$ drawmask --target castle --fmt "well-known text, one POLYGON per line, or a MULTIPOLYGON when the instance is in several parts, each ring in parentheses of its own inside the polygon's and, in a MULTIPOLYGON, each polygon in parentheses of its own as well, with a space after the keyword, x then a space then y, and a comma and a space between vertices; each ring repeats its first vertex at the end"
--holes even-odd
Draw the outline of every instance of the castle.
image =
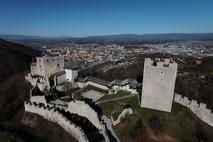
MULTIPOLYGON (((95 85, 99 84, 99 88, 106 87, 109 92, 109 86, 103 85, 103 80, 98 79, 90 77, 85 78, 82 83, 78 77, 78 70, 66 69, 64 67, 64 61, 63 57, 59 56, 46 56, 36 58, 36 62, 31 64, 31 72, 25 76, 26 80, 30 82, 33 87, 30 91, 30 96, 29 100, 26 100, 24 104, 26 111, 37 114, 50 121, 52 121, 63 127, 67 132, 79 141, 107 141, 105 142, 115 141, 120 142, 112 128, 112 125, 106 116, 103 115, 100 109, 93 101, 89 100, 75 100, 70 96, 66 96, 65 92, 71 89, 78 87, 84 87, 88 85, 95 85)), ((129 82, 124 85, 129 85, 129 82)))
POLYGON ((153 60, 149 58, 146 58, 145 61, 144 66, 143 81, 142 92, 141 103, 141 107, 151 108, 157 110, 171 112, 172 104, 173 103, 174 91, 175 84, 177 71, 177 63, 169 59, 161 60, 163 59, 157 59, 153 60))
POLYGON ((61 56, 48 56, 47 55, 40 57, 36 57, 36 62, 32 63, 31 64, 31 72, 25 77, 33 86, 37 85, 42 92, 44 89, 48 89, 47 90, 51 88, 51 86, 55 86, 66 83, 66 82, 70 82, 70 87, 73 87, 74 83, 74 80, 77 78, 78 74, 78 70, 64 69, 64 58, 61 56))
POLYGON ((43 76, 45 78, 47 78, 56 73, 64 71, 64 58, 61 56, 44 56, 42 57, 36 57, 36 61, 35 63, 31 63, 31 73, 32 75, 36 75, 43 76))
MULTIPOLYGON (((123 110, 116 120, 107 118, 102 112, 102 110, 98 107, 97 102, 94 98, 82 100, 76 100, 73 96, 65 95, 67 91, 77 88, 85 88, 88 86, 95 86, 95 87, 105 91, 108 95, 112 96, 121 90, 130 92, 130 95, 138 95, 138 91, 137 91, 139 84, 136 80, 131 79, 108 81, 103 80, 93 77, 88 76, 84 78, 78 77, 78 70, 64 69, 64 59, 60 56, 46 56, 36 58, 36 62, 31 64, 31 72, 25 76, 26 80, 30 82, 33 87, 30 91, 30 98, 24 102, 25 111, 37 114, 48 120, 56 123, 60 126, 77 140, 85 142, 92 141, 105 141, 107 142, 114 141, 120 142, 111 126, 118 124, 126 114, 130 114, 134 113, 129 107, 123 110)), ((174 89, 177 71, 177 63, 169 59, 154 59, 146 58, 144 66, 144 74, 142 87, 141 106, 148 108, 162 111, 171 112, 173 100, 187 107, 201 119, 213 127, 213 115, 210 110, 206 108, 204 104, 198 104, 194 101, 190 101, 185 97, 183 98, 177 93, 174 98, 174 89)), ((96 94, 89 94, 94 96, 96 94)))

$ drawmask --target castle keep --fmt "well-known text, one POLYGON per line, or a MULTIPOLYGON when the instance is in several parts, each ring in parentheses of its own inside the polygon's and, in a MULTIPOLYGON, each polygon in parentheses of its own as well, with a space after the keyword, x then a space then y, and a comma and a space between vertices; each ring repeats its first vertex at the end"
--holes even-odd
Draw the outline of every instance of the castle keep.
MULTIPOLYGON (((68 82, 70 82, 69 86, 70 88, 73 87, 74 83, 74 79, 78 76, 78 70, 64 69, 64 58, 61 56, 50 56, 46 55, 41 57, 36 57, 36 62, 31 63, 31 72, 26 76, 25 77, 33 86, 37 85, 42 92, 45 89, 50 89, 50 87, 54 85, 55 86, 68 82)), ((59 86, 61 88, 65 86, 59 86)))
POLYGON ((177 67, 177 63, 169 59, 155 59, 153 60, 149 58, 146 58, 145 61, 144 66, 143 81, 142 92, 141 103, 141 107, 149 108, 158 110, 162 111, 171 112, 171 111, 173 100, 175 83, 176 79, 177 67))
POLYGON ((32 63, 31 64, 31 74, 34 75, 38 75, 42 76, 46 78, 50 77, 51 75, 62 71, 64 70, 64 58, 61 56, 44 56, 42 57, 36 57, 36 61, 38 62, 32 63))

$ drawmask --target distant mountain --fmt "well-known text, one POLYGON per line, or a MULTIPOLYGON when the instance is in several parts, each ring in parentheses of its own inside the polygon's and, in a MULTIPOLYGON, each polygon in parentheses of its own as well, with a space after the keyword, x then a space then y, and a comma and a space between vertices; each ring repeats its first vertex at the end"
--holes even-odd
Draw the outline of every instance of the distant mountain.
POLYGON ((48 37, 35 36, 31 36, 19 35, 0 35, 1 40, 2 39, 9 40, 20 40, 35 39, 47 39, 48 37))
POLYGON ((164 34, 145 34, 141 35, 133 34, 126 34, 114 35, 94 36, 90 36, 79 38, 69 37, 65 36, 57 37, 48 37, 34 36, 14 35, 0 35, 0 38, 12 41, 24 41, 47 40, 67 41, 72 42, 136 42, 155 41, 169 41, 188 40, 213 40, 213 33, 168 33, 164 34))
POLYGON ((91 40, 103 42, 135 42, 152 41, 166 41, 183 40, 213 40, 213 33, 194 33, 190 34, 178 33, 169 33, 167 34, 145 34, 141 35, 133 34, 127 34, 115 35, 97 36, 91 36, 83 38, 83 40, 87 40, 89 41, 91 40))

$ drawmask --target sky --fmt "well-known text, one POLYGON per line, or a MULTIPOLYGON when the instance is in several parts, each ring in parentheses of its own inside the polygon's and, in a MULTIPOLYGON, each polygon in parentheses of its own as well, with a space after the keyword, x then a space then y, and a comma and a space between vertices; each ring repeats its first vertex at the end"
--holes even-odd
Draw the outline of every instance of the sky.
POLYGON ((79 37, 95 35, 133 34, 167 33, 208 33, 213 32, 213 0, 0 0, 0 34, 13 34, 47 36, 66 36, 79 37))

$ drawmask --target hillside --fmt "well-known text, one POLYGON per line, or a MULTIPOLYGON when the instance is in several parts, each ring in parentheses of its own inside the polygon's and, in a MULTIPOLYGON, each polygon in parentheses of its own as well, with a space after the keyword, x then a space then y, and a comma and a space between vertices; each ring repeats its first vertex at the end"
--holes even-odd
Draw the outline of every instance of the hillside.
MULTIPOLYGON (((2 40, 0 40, 0 71, 1 69, 0 76, 0 110, 2 110, 2 112, 11 112, 10 108, 14 100, 15 101, 16 101, 14 105, 18 104, 17 100, 19 97, 23 99, 23 97, 27 91, 30 86, 24 80, 24 71, 29 70, 29 65, 32 60, 32 58, 39 55, 39 53, 33 49, 30 48, 25 46, 9 42, 2 40), (15 98, 15 94, 16 92, 16 96, 15 98)), ((4 115, 7 116, 9 115, 4 115)))
POLYGON ((39 54, 38 52, 33 49, 22 45, 9 42, 0 39, 0 71, 1 69, 0 76, 0 83, 1 83, 10 77, 17 73, 19 73, 29 69, 29 65, 31 62, 33 57, 38 56, 39 54))

